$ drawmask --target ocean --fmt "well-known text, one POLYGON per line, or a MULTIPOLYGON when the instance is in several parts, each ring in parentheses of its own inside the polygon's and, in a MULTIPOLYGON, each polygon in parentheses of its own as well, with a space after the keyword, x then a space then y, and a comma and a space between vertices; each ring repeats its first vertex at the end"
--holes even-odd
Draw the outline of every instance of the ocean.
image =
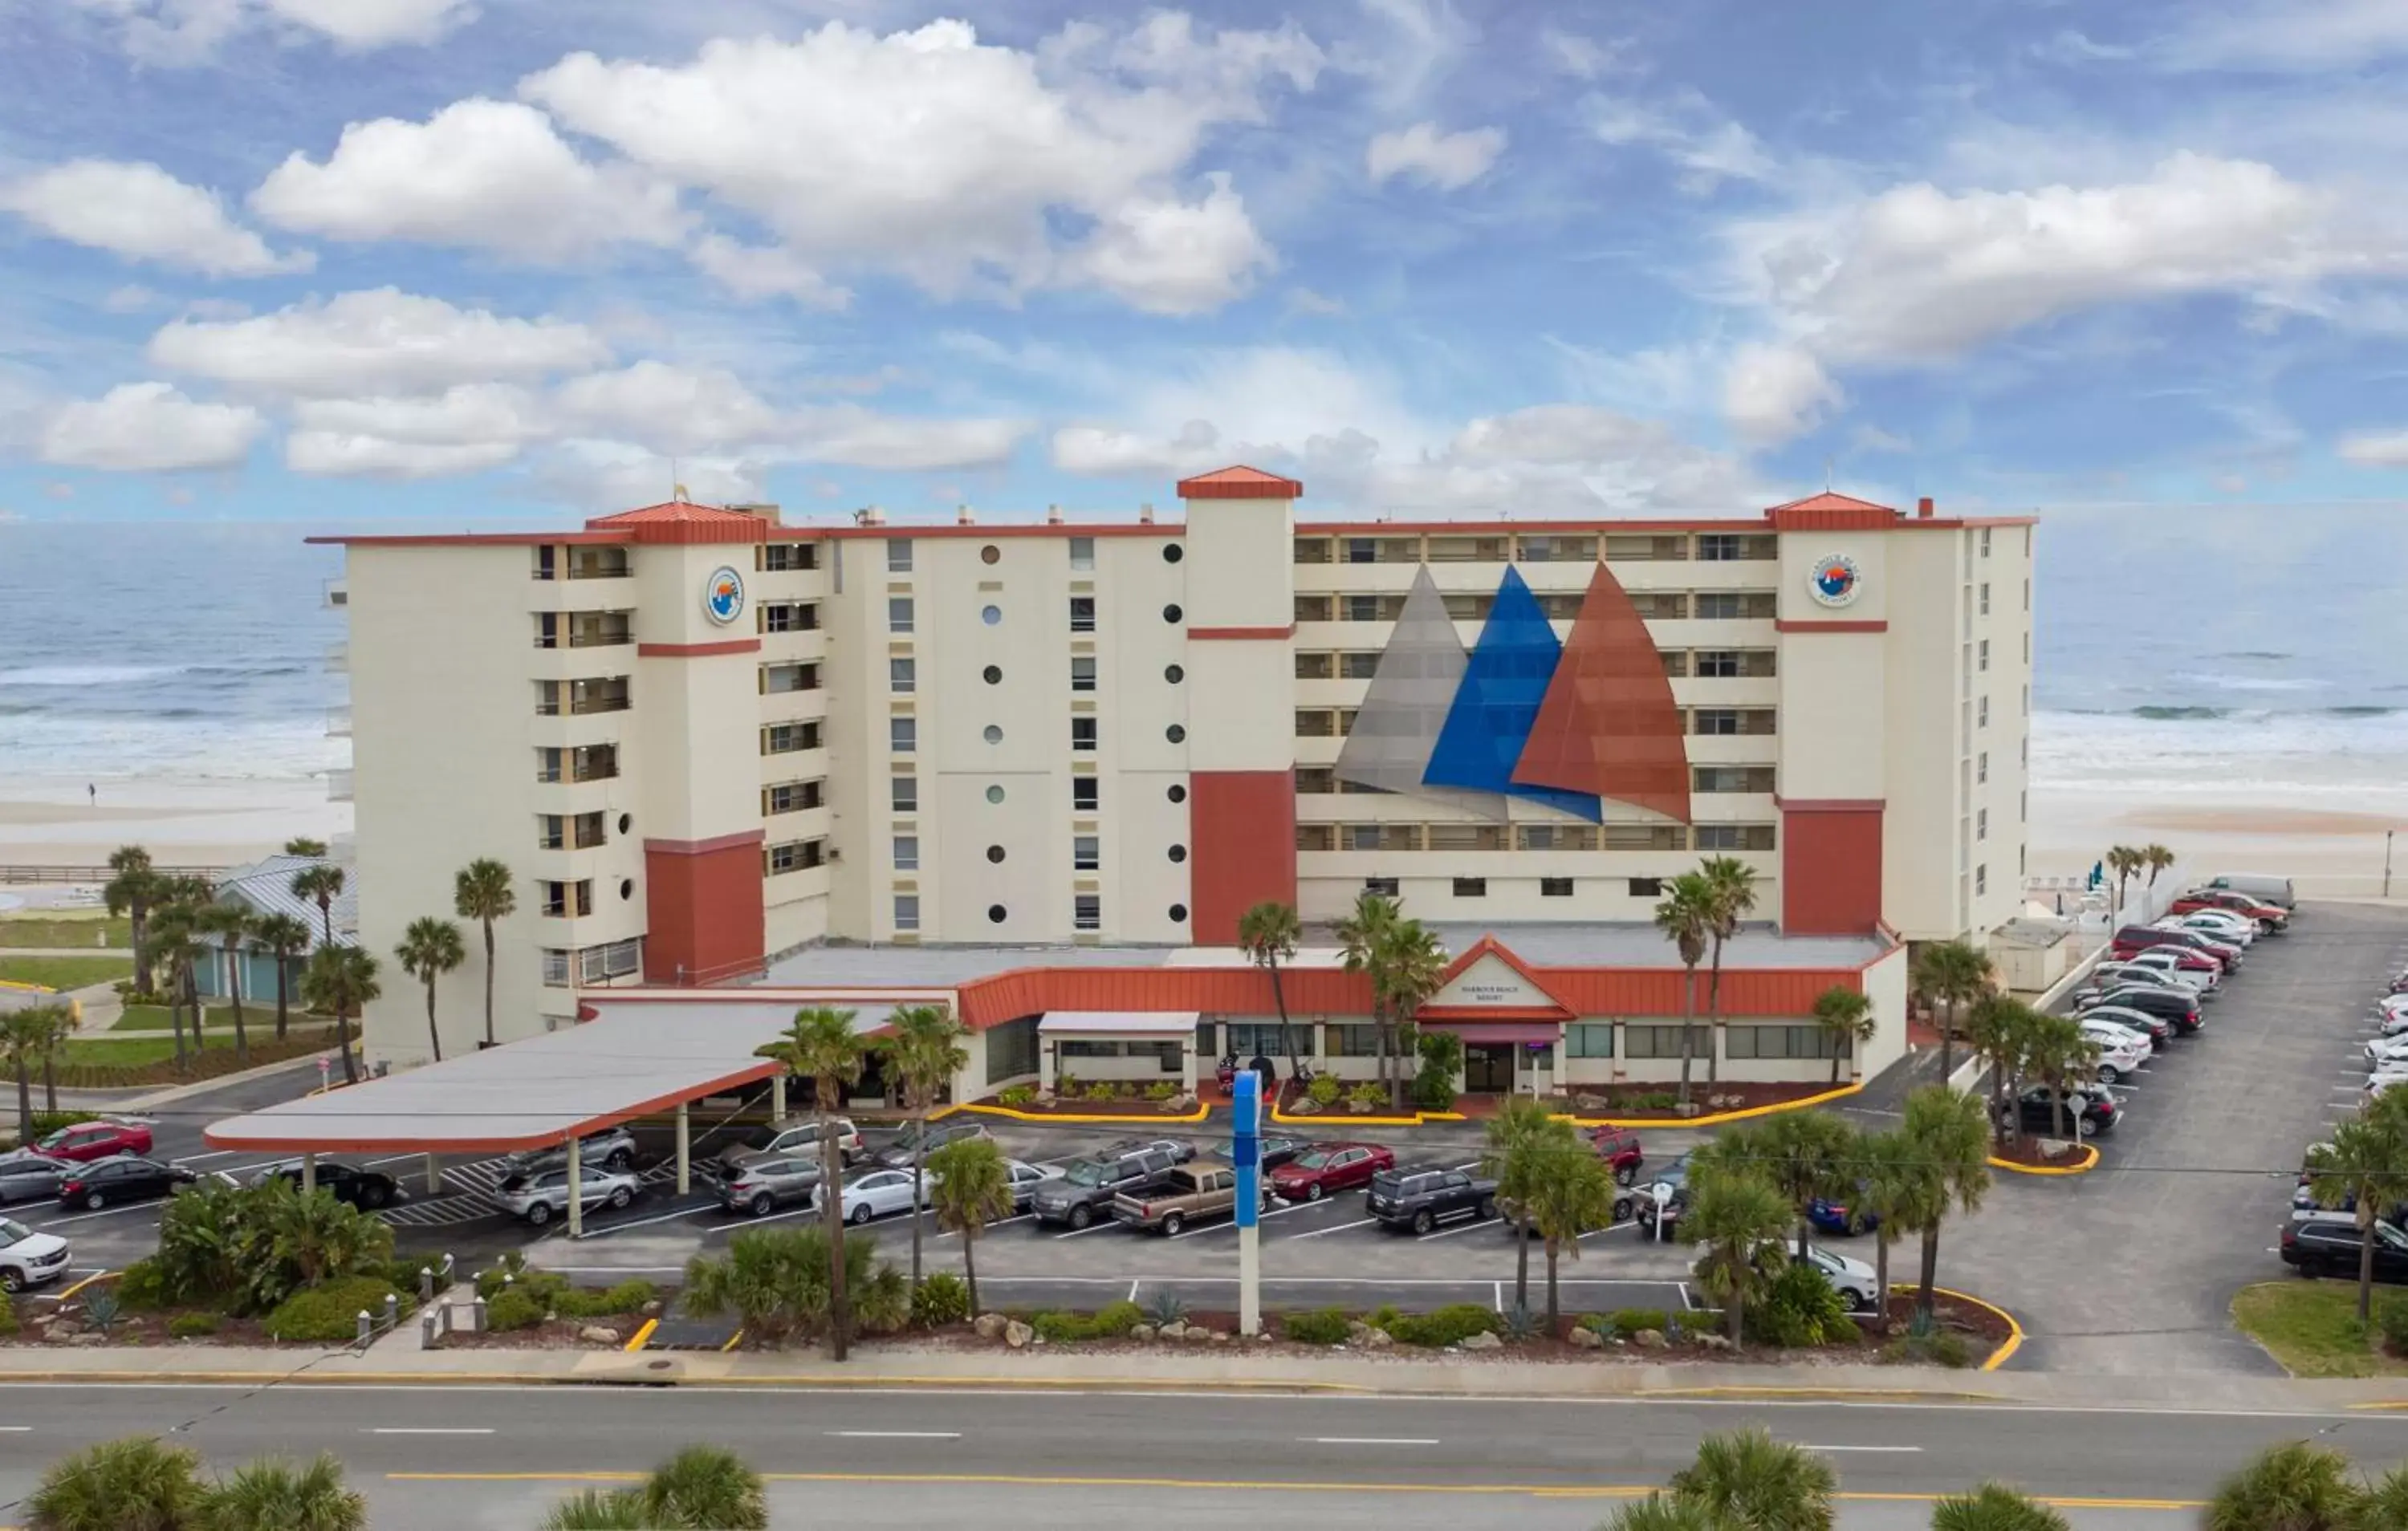
MULTIPOLYGON (((2032 786, 2139 802, 2209 797, 2353 808, 2408 788, 2408 536, 2387 512, 2371 508, 2269 510, 2126 509, 2042 514, 2037 575, 2032 786)), ((325 713, 346 704, 345 678, 325 668, 325 651, 345 636, 341 614, 322 608, 322 582, 341 571, 338 550, 305 546, 294 524, 0 522, 0 774, 82 780, 299 780, 348 763, 348 741, 324 737, 325 713)))

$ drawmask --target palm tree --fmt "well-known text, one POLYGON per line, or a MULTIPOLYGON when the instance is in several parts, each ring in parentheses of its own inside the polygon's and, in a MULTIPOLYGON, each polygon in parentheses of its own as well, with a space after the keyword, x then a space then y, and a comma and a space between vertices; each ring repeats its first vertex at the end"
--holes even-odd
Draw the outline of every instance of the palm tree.
POLYGON ((1769 1282, 1786 1259, 1778 1243, 1787 1231, 1792 1210, 1782 1194, 1759 1176, 1717 1166, 1692 1168, 1692 1204, 1678 1224, 1683 1238, 1706 1248, 1697 1268, 1701 1289, 1724 1309, 1727 1334, 1734 1346, 1742 1341, 1744 1304, 1769 1282))
POLYGON ((2349 1476, 2349 1461, 2340 1452, 2300 1440, 2270 1448, 2222 1481, 2200 1521, 2202 1531, 2355 1531, 2363 1495, 2349 1476))
POLYGON ((1975 1001, 1969 1013, 1966 1027, 1969 1044, 1977 1056, 1989 1061, 1990 1104, 1996 1141, 2003 1148, 2009 1135, 2010 1123, 2020 1121, 2007 1106, 2029 1054, 2038 1012, 2021 1001, 2006 995, 1987 994, 1975 1001))
POLYGON ((255 934, 257 918, 250 909, 239 902, 226 901, 205 905, 194 913, 194 930, 217 937, 222 946, 227 981, 227 994, 233 1009, 237 1062, 242 1067, 248 1065, 247 1033, 240 973, 243 943, 255 934))
POLYGON ((2025 1039, 2022 1067, 2050 1087, 2054 1124, 2061 1128, 2059 1138, 2077 1138, 2081 1131, 2078 1119, 2068 1105, 2072 1085, 2089 1079, 2097 1062, 2098 1048, 2083 1035, 2077 1020, 2034 1011, 2022 1027, 2025 1039))
POLYGON ((1925 1177, 1900 1130, 1878 1133, 1859 1133, 1854 1152, 1853 1166, 1856 1180, 1852 1202, 1873 1226, 1876 1258, 1875 1312, 1881 1324, 1887 1325, 1890 1251, 1899 1233, 1914 1231, 1913 1211, 1925 1177))
POLYGON ((1873 1038, 1878 1025, 1872 1003, 1868 994, 1836 984, 1818 995, 1812 1009, 1813 1018, 1831 1045, 1831 1084, 1838 1085, 1842 1057, 1855 1055, 1861 1044, 1873 1038))
POLYGON ((767 1531, 769 1523, 762 1479, 732 1452, 715 1446, 687 1446, 653 1471, 637 1494, 649 1518, 647 1524, 706 1531, 767 1531))
POLYGON ((1694 1021, 1696 1010, 1695 973, 1698 963, 1705 958, 1713 925, 1713 889, 1702 874, 1692 872, 1676 877, 1654 912, 1655 926, 1674 943, 1685 972, 1679 1105, 1684 1111, 1689 1105, 1694 1047, 1694 1021))
POLYGON ((1255 903, 1241 915, 1238 929, 1238 942, 1252 962, 1268 971, 1282 1027, 1282 1039, 1289 1058, 1291 1081, 1301 1078, 1301 1061, 1284 997, 1280 964, 1295 956, 1301 933, 1299 919, 1294 907, 1273 899, 1255 903))
POLYGON ((1709 1017, 1714 1045, 1709 1056, 1709 1085, 1718 1082, 1718 1065, 1724 1028, 1719 1008, 1719 988, 1725 942, 1736 936, 1744 919, 1756 906, 1756 870, 1739 858, 1720 855, 1703 858, 1698 870, 1709 888, 1708 909, 1712 944, 1709 997, 1709 1017))
POLYGON ((341 1462, 331 1453, 322 1453, 303 1467, 272 1457, 248 1464, 208 1492, 200 1523, 201 1531, 364 1531, 368 1524, 365 1496, 346 1487, 341 1462))
POLYGON ((329 948, 334 944, 331 922, 331 904, 344 891, 345 874, 340 866, 328 863, 322 863, 305 868, 294 875, 290 889, 297 897, 315 902, 320 909, 322 919, 322 943, 329 948))
POLYGON ((1914 1158, 1931 1179, 1929 1197, 1917 1223, 1922 1238, 1918 1316, 1928 1325, 1934 1312, 1939 1236, 1951 1206, 1970 1213, 1977 1209, 1991 1180, 1987 1162, 1988 1130, 1981 1102, 1971 1095, 1958 1094, 1943 1085, 1922 1086, 1906 1097, 1902 1135, 1914 1158))
POLYGON ((1931 1001, 1947 1007, 1941 1028, 1940 1076, 1943 1084, 1953 1074, 1953 1037, 1962 1008, 1991 992, 1995 969, 1986 954, 1961 940, 1930 943, 1917 951, 1912 960, 1916 988, 1931 1001))
POLYGON ((659 1531, 639 1498, 631 1493, 595 1489, 585 1489, 555 1506, 543 1522, 540 1531, 659 1531))
POLYGON ((1545 1146, 1558 1140, 1578 1141, 1570 1123, 1557 1119, 1535 1098, 1517 1095, 1507 1100, 1484 1125, 1485 1144, 1480 1172, 1498 1181, 1496 1195, 1513 1222, 1517 1232, 1516 1304, 1527 1310, 1528 1236, 1538 1177, 1545 1146))
POLYGON ((2380 1479, 2365 1484, 2358 1522, 2359 1531, 2376 1531, 2380 1528, 2408 1527, 2408 1467, 2395 1468, 2380 1479))
POLYGON ((328 846, 324 841, 304 837, 296 837, 287 840, 282 847, 283 853, 292 856, 314 859, 324 858, 328 853, 328 846))
POLYGON ((54 1024, 50 1007, 39 1006, 0 1012, 0 1051, 5 1051, 16 1077, 19 1114, 18 1145, 30 1146, 36 1139, 32 1097, 33 1060, 50 1045, 54 1024))
POLYGON ((2140 849, 2141 865, 2147 872, 2146 887, 2154 887, 2160 874, 2173 866, 2177 858, 2171 849, 2159 843, 2153 842, 2140 849))
POLYGON ((973 1247, 987 1224, 1011 1215, 1014 1204, 1006 1161, 997 1144, 987 1138, 961 1138, 941 1147, 927 1161, 927 1170, 934 1178, 929 1196, 939 1228, 960 1235, 971 1312, 975 1315, 979 1310, 973 1247))
POLYGON ((1407 1026, 1426 1001, 1440 988, 1448 958, 1436 935, 1417 919, 1401 920, 1388 931, 1382 962, 1387 1012, 1394 1037, 1390 1051, 1392 1109, 1402 1111, 1408 1060, 1412 1056, 1407 1026))
POLYGON ((2102 858, 2111 876, 2109 936, 2111 939, 2118 923, 2124 891, 2129 878, 2137 874, 2145 862, 2145 854, 2137 848, 2118 845, 2111 848, 2102 858))
POLYGON ((43 1017, 44 1027, 38 1045, 45 1098, 44 1110, 54 1116, 58 1111, 55 1066, 64 1042, 72 1037, 76 1028, 76 1013, 68 1005, 54 1003, 29 1008, 27 1012, 43 1017))
POLYGON ((459 928, 450 921, 427 915, 411 921, 394 950, 394 957, 403 969, 424 984, 428 1024, 434 1062, 441 1062, 440 1034, 437 1019, 437 985, 439 978, 462 966, 466 953, 459 928))
MULTIPOLYGON (((813 1105, 823 1159, 822 1179, 817 1194, 829 1245, 830 1351, 832 1359, 841 1364, 848 1356, 851 1311, 846 1275, 840 1161, 831 1113, 843 1089, 858 1079, 864 1063, 865 1044, 853 1028, 853 1011, 820 1007, 798 1009, 786 1035, 758 1049, 759 1055, 782 1062, 789 1071, 813 1080, 813 1105)), ((919 1182, 914 1182, 915 1200, 924 1194, 919 1182)))
POLYGON ((178 1528, 191 1524, 208 1491, 198 1478, 198 1453, 149 1437, 133 1437, 94 1445, 57 1461, 46 1471, 36 1491, 24 1502, 27 1531, 125 1531, 129 1527, 178 1528))
POLYGON ((291 958, 308 949, 312 936, 305 923, 288 914, 271 913, 260 916, 253 932, 253 938, 275 956, 277 970, 277 1007, 275 1037, 280 1043, 287 1037, 291 958))
POLYGON ((334 1014, 336 1021, 336 1037, 347 1083, 356 1083, 358 1077, 351 1044, 348 1018, 364 1010, 365 1005, 380 997, 377 961, 359 948, 328 945, 314 953, 303 974, 301 991, 306 1004, 314 1009, 334 1014))
POLYGON ((2316 1205, 2329 1209, 2353 1205, 2361 1245, 2358 1278, 2358 1317, 2362 1324, 2371 1318, 2373 1224, 2382 1212, 2402 1198, 2403 1187, 2408 1187, 2408 1103, 2387 1093, 2336 1126, 2327 1141, 2311 1149, 2307 1162, 2308 1188, 2316 1205))
MULTIPOLYGON (((930 1111, 937 1097, 968 1064, 968 1054, 958 1043, 968 1032, 942 1005, 915 1005, 897 1008, 890 1017, 891 1034, 882 1046, 902 1084, 913 1122, 912 1166, 915 1184, 924 1185, 924 1152, 930 1111)), ((910 1285, 916 1292, 922 1278, 923 1228, 916 1215, 911 1222, 910 1285)))
POLYGON ((149 921, 149 940, 145 950, 166 981, 171 1027, 174 1033, 178 1073, 183 1073, 189 1066, 182 1020, 184 1005, 191 1003, 195 1047, 203 1045, 203 1016, 189 975, 194 965, 211 951, 201 943, 192 908, 175 903, 153 910, 149 921))
POLYGON ((1559 1255, 1579 1259, 1579 1238, 1611 1223, 1615 1192, 1608 1166, 1562 1122, 1555 1123, 1565 1130, 1541 1139, 1534 1156, 1527 1202, 1520 1213, 1543 1239, 1546 1261, 1546 1334, 1555 1336, 1560 1316, 1557 1275, 1559 1255))
POLYGON ((1943 1497, 1934 1503, 1930 1531, 2071 1531, 2071 1523, 2054 1510, 2005 1485, 1994 1481, 1983 1483, 1971 1495, 1943 1497))
POLYGON ((1838 1481, 1827 1459, 1802 1447, 1776 1441, 1767 1431, 1754 1427, 1728 1434, 1703 1437, 1692 1465, 1674 1473, 1668 1486, 1673 1496, 1701 1506, 1731 1531, 1829 1531, 1835 1524, 1834 1497, 1838 1481))
POLYGON ((151 962, 147 947, 149 911, 158 900, 159 880, 147 849, 137 846, 123 846, 108 857, 113 875, 102 891, 109 915, 129 917, 131 940, 135 954, 135 984, 137 994, 153 994, 151 962))
POLYGON ((1728 1524, 1694 1501, 1669 1496, 1657 1492, 1621 1507, 1605 1524, 1600 1531, 1729 1531, 1728 1524))
POLYGON ((1401 918, 1397 901, 1367 891, 1359 894, 1351 913, 1335 929, 1340 944, 1344 971, 1369 979, 1371 1019, 1374 1030, 1378 1078, 1384 1082, 1389 1075, 1383 964, 1391 932, 1401 918))
POLYGON ((1811 1237, 1810 1205, 1818 1198, 1851 1195, 1857 1137, 1854 1128, 1839 1115, 1806 1109, 1775 1115, 1758 1122, 1748 1135, 1748 1151, 1759 1174, 1791 1204, 1796 1221, 1798 1258, 1805 1259, 1811 1237))
POLYGON ((510 871, 501 861, 479 857, 455 876, 455 912, 461 919, 478 921, 482 928, 485 957, 485 1014, 484 1045, 494 1046, 494 994, 495 954, 494 923, 515 913, 515 896, 510 871))

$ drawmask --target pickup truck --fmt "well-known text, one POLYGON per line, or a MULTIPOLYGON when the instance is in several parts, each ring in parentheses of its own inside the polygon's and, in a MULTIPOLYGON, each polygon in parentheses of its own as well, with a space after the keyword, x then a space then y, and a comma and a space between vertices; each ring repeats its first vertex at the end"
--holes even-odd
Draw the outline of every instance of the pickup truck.
POLYGON ((1115 1195, 1111 1210, 1113 1218, 1125 1226, 1176 1238, 1190 1222, 1233 1215, 1236 1207, 1237 1177, 1233 1167, 1222 1161, 1198 1160, 1168 1171, 1149 1187, 1115 1195))

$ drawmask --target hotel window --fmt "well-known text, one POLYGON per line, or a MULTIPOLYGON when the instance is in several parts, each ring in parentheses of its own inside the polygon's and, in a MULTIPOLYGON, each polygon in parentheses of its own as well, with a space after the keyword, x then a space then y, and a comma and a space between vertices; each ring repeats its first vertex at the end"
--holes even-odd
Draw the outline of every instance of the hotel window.
POLYGON ((555 783, 563 780, 563 750, 552 747, 539 747, 537 751, 538 758, 538 782, 555 783))
POLYGON ((1986 558, 1990 556, 1991 551, 1992 530, 1986 527, 1982 529, 1980 537, 1980 552, 1982 557, 1986 558))
POLYGON ((1372 538, 1347 538, 1342 542, 1343 561, 1350 564, 1371 564, 1377 561, 1377 540, 1372 538))
POLYGON ((916 894, 898 894, 894 896, 894 926, 897 932, 917 932, 920 927, 920 897, 916 894))
POLYGON ((1375 676, 1380 657, 1377 652, 1348 652, 1340 656, 1341 677, 1350 680, 1371 680, 1375 676))
MULTIPOLYGON (((1682 1054, 1682 1026, 1678 1024, 1646 1024, 1624 1026, 1625 1055, 1628 1058, 1679 1058, 1682 1054)), ((1703 1059, 1711 1054, 1713 1032, 1709 1026, 1689 1026, 1692 1057, 1703 1059)))
POLYGON ((1986 891, 1986 864, 1975 867, 1974 891, 1977 895, 1985 894, 1986 891))
POLYGON ((2027 684, 2020 688, 2020 710, 2022 715, 2028 718, 2030 713, 2030 687, 2027 684))
POLYGON ((541 951, 542 984, 552 987, 566 987, 570 982, 572 952, 558 949, 545 949, 541 951))
POLYGON ((821 743, 819 721, 770 724, 762 730, 762 754, 774 754, 818 749, 821 743))
POLYGON ((566 842, 566 821, 562 815, 538 815, 538 849, 552 851, 564 849, 566 842))
POLYGON ((1575 1023, 1566 1026, 1566 1056, 1574 1059, 1609 1059, 1614 1056, 1613 1040, 1614 1026, 1610 1023, 1575 1023))
POLYGON ((1092 571, 1095 567, 1096 541, 1093 537, 1074 537, 1069 539, 1068 554, 1070 568, 1075 571, 1092 571))
POLYGON ((1097 720, 1091 716, 1074 716, 1070 721, 1070 747, 1075 751, 1095 751, 1097 747, 1097 720))
POLYGON ((1481 878, 1456 878, 1452 880, 1453 896, 1459 898, 1484 898, 1487 890, 1485 880, 1481 878))
POLYGON ((1069 628, 1072 633, 1092 633, 1096 631, 1096 602, 1093 596, 1071 596, 1069 600, 1069 628))
POLYGON ((1485 594, 1448 594, 1443 597, 1444 611, 1451 622, 1484 622, 1489 615, 1493 606, 1493 596, 1485 594))
POLYGON ((916 752, 916 719, 911 717, 890 717, 890 748, 896 753, 916 752))
POLYGON ((543 914, 549 917, 583 917, 592 914, 593 899, 591 879, 573 881, 544 881, 539 883, 543 914))
POLYGON ((1977 704, 1977 726, 1985 728, 1988 725, 1990 710, 1988 697, 1985 695, 1979 698, 1977 704))
POLYGON ((823 782, 817 780, 773 784, 764 789, 763 807, 765 817, 818 808, 824 805, 823 782))
POLYGON ((1073 837, 1073 869, 1077 871, 1097 871, 1100 866, 1099 837, 1092 835, 1073 837))
POLYGON ((1070 661, 1070 689, 1074 692, 1093 692, 1096 691, 1096 659, 1093 656, 1073 656, 1070 661))
POLYGON ((920 866, 920 847, 917 836, 895 836, 892 840, 893 869, 899 872, 916 872, 920 866))
POLYGON ((1540 885, 1541 897, 1569 897, 1573 895, 1573 880, 1570 878, 1541 878, 1540 885))
POLYGON ((1074 894, 1074 929, 1078 931, 1092 932, 1100 930, 1100 894, 1074 894))
POLYGON ((1329 737, 1335 736, 1335 723, 1333 714, 1326 709, 1298 709, 1295 716, 1295 733, 1298 737, 1329 737))
POLYGON ((1517 826, 1519 849, 1526 851, 1593 851, 1598 849, 1600 835, 1598 826, 1584 824, 1526 824, 1517 826))
POLYGON ((785 842, 767 847, 765 852, 765 870, 767 875, 779 875, 819 866, 823 864, 823 841, 813 839, 785 842))
POLYGON ((1398 878, 1366 878, 1363 884, 1363 892, 1373 895, 1394 899, 1399 895, 1399 883, 1398 878))
POLYGON ((1665 676, 1669 679, 1682 679, 1689 675, 1688 657, 1685 652, 1675 651, 1659 651, 1659 658, 1665 676))
POLYGON ((1095 776, 1080 776, 1072 778, 1072 796, 1074 812, 1097 812, 1099 801, 1099 780, 1095 776))
POLYGON ((1379 1033, 1376 1025, 1354 1023, 1330 1023, 1324 1027, 1323 1055, 1326 1057, 1374 1057, 1379 1052, 1379 1033))
POLYGON ((787 542, 764 544, 758 551, 755 567, 766 572, 816 569, 817 565, 817 546, 787 542))
POLYGON ((915 814, 918 810, 916 776, 902 775, 891 778, 890 793, 892 811, 897 814, 915 814))
POLYGON ((1741 537, 1732 534, 1702 534, 1698 538, 1698 557, 1699 561, 1738 561, 1741 556, 1741 537))
POLYGON ((913 568, 913 543, 908 539, 890 539, 887 543, 887 568, 890 573, 911 573, 913 568))
POLYGON ((773 603, 759 607, 759 631, 771 634, 814 631, 818 628, 817 607, 811 603, 773 603))
POLYGON ((1300 680, 1326 680, 1334 678, 1334 655, 1325 652, 1299 652, 1294 655, 1295 678, 1300 680))
POLYGON ((1775 597, 1770 593, 1742 592, 1699 593, 1696 598, 1696 617, 1705 620, 1770 619, 1776 615, 1775 597))
POLYGON ((1726 1031, 1726 1057, 1736 1060, 1826 1059, 1849 1056, 1849 1038, 1830 1034, 1814 1025, 1732 1024, 1726 1031))
POLYGON ((2022 606, 2025 612, 2028 613, 2031 608, 2031 581, 2027 578, 2023 582, 2023 594, 2022 606))
POLYGON ((2028 791, 2019 792, 2019 822, 2028 822, 2028 791))
POLYGON ((602 744, 573 748, 568 754, 568 775, 570 780, 578 782, 613 779, 618 776, 615 745, 602 744))
POLYGON ((1659 593, 1633 592, 1629 597, 1639 616, 1643 620, 1655 621, 1684 619, 1688 614, 1688 600, 1686 595, 1679 593, 1659 593))
POLYGON ((1979 641, 1977 648, 1977 670, 1986 672, 1990 666, 1990 642, 1986 638, 1979 641))
POLYGON ((1296 849, 1300 852, 1332 851, 1336 847, 1334 826, 1325 823, 1298 823, 1296 833, 1296 849))
POLYGON ((890 661, 890 691, 898 694, 910 694, 916 692, 916 660, 910 657, 892 657, 890 661))
POLYGON ((1700 824, 1694 829, 1694 847, 1699 851, 1734 850, 1770 851, 1775 848, 1775 831, 1771 824, 1721 825, 1700 824))
POLYGON ((1694 654, 1694 674, 1699 678, 1737 678, 1741 672, 1740 653, 1730 651, 1702 651, 1694 654))
POLYGON ((812 664, 781 664, 765 665, 761 667, 760 692, 765 694, 781 694, 820 689, 819 665, 812 664))
POLYGON ((1294 598, 1294 620, 1299 623, 1332 621, 1332 598, 1326 595, 1298 595, 1294 598))
POLYGON ((1662 896, 1662 880, 1658 878, 1633 878, 1627 880, 1628 896, 1645 898, 1654 898, 1662 896))
POLYGON ((1977 756, 1976 770, 1977 784, 1986 782, 1988 776, 1988 758, 1986 751, 1977 756))
POLYGON ((1987 811, 1985 808, 1976 811, 1976 840, 1985 840, 1987 833, 1987 811))
POLYGON ((1979 614, 1985 616, 1990 613, 1990 586, 1986 581, 1979 585, 1979 614))
POLYGON ((1693 769, 1693 791, 1699 793, 1727 793, 1769 794, 1774 790, 1774 768, 1770 766, 1701 766, 1693 769))
POLYGON ((913 601, 909 597, 891 597, 888 602, 890 634, 910 634, 914 632, 914 613, 913 601))

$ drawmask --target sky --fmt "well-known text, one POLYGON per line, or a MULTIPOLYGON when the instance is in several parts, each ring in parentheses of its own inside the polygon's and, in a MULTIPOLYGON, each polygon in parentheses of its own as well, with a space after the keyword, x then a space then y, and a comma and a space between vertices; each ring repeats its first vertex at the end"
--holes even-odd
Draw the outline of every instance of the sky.
POLYGON ((2408 485, 2408 218, 2395 187, 2408 136, 2408 0, 1324 0, 1162 8, 1018 0, 938 7, 876 0, 0 0, 0 519, 560 522, 666 499, 778 501, 796 520, 878 503, 895 517, 1128 511, 1190 473, 1241 461, 1303 479, 1305 514, 1736 515, 1830 485, 1896 506, 1928 494, 1951 509, 2388 506, 2408 485))

